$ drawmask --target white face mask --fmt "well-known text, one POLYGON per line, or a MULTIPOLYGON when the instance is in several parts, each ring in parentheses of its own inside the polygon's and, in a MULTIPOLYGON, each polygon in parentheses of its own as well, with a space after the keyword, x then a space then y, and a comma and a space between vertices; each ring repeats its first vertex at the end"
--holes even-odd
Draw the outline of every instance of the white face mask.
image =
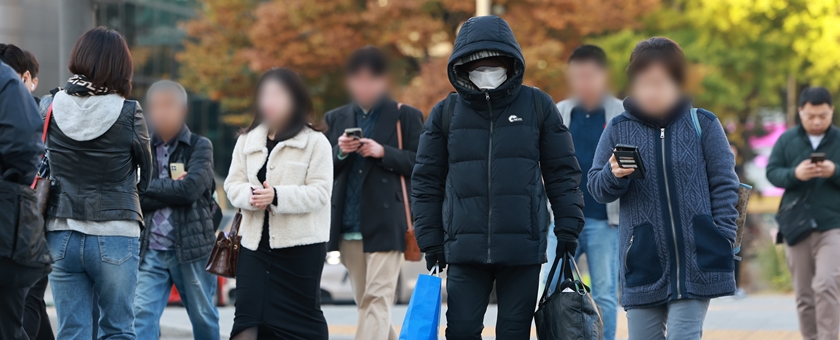
POLYGON ((469 75, 470 80, 480 89, 494 89, 496 88, 506 81, 507 77, 506 73, 507 73, 506 69, 502 67, 495 67, 481 66, 470 72, 469 75))

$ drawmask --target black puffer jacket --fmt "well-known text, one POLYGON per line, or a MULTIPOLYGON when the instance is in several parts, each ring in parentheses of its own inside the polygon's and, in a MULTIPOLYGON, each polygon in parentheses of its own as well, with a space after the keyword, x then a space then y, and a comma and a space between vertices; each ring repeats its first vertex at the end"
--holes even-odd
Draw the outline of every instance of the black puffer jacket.
POLYGON ((37 162, 44 150, 40 138, 41 124, 35 104, 19 77, 12 68, 0 62, 0 258, 9 258, 21 265, 36 267, 47 267, 52 261, 45 239, 43 218, 37 208, 34 191, 28 187, 35 175, 37 162))
POLYGON ((577 235, 583 225, 583 197, 578 187, 581 176, 570 134, 561 121, 553 101, 547 94, 521 85, 525 66, 520 48, 508 24, 499 17, 486 16, 469 19, 462 27, 448 65, 449 80, 459 92, 447 136, 443 136, 442 116, 445 110, 439 102, 431 112, 420 140, 415 167, 412 178, 416 235, 422 251, 443 243, 448 263, 489 263, 509 265, 539 264, 545 261, 547 228, 549 223, 546 205, 547 194, 556 219, 557 230, 577 235), (465 62, 488 55, 500 55, 513 58, 514 69, 507 81, 496 89, 485 91, 477 89, 460 66, 465 62), (538 117, 535 102, 541 103, 544 117, 538 117))
POLYGON ((146 226, 141 236, 141 259, 148 249, 153 216, 155 211, 167 207, 172 209, 172 219, 174 226, 176 252, 180 263, 188 263, 202 260, 206 261, 211 251, 216 238, 211 208, 215 202, 213 196, 215 185, 213 169, 213 147, 209 139, 192 133, 186 127, 179 136, 176 149, 169 156, 169 163, 184 163, 187 174, 183 180, 173 180, 169 178, 159 178, 157 159, 153 158, 153 171, 149 187, 140 198, 146 226))

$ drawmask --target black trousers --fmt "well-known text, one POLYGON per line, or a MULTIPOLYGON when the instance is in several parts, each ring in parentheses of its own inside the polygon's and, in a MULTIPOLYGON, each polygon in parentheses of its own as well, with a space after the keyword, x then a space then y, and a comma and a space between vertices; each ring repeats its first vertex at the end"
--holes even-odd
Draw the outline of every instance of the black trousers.
POLYGON ((44 299, 45 292, 48 284, 48 276, 45 276, 34 285, 28 292, 25 301, 25 306, 23 326, 31 340, 54 340, 55 338, 51 326, 44 299))
POLYGON ((448 267, 446 288, 448 297, 446 340, 481 340, 484 316, 495 281, 498 303, 498 312, 496 326, 496 340, 530 340, 531 324, 536 305, 539 282, 540 265, 514 266, 506 266, 487 264, 455 264, 448 267))
POLYGON ((31 287, 35 285, 38 281, 48 274, 50 267, 36 268, 22 266, 7 258, 0 258, 0 273, 4 274, 0 282, 0 339, 9 340, 29 339, 23 328, 23 320, 26 296, 31 287))

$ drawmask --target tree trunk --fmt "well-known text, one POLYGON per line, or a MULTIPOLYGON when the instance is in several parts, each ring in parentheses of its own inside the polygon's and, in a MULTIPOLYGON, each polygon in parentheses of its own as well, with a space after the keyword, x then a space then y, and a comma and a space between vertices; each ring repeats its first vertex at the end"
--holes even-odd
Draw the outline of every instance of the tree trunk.
POLYGON ((789 127, 796 125, 797 106, 796 102, 797 98, 796 87, 796 80, 794 74, 791 72, 788 77, 787 86, 786 97, 787 107, 786 109, 787 125, 789 127))

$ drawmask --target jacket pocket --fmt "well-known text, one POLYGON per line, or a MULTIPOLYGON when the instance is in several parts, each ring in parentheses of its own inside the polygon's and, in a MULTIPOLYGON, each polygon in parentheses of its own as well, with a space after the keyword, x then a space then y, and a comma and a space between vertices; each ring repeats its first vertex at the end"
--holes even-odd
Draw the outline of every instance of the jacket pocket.
POLYGON ((734 265, 732 255, 732 246, 729 240, 718 229, 710 215, 694 215, 692 222, 697 263, 700 269, 707 272, 725 272, 734 271, 734 265))
POLYGON ((662 277, 663 269, 659 257, 657 244, 653 226, 649 223, 644 223, 633 228, 633 231, 628 246, 625 251, 624 265, 625 279, 628 287, 639 286, 654 283, 662 277))
POLYGON ((134 237, 112 236, 98 236, 97 240, 99 244, 101 260, 103 262, 116 265, 122 264, 131 258, 134 257, 139 259, 139 239, 134 237))

